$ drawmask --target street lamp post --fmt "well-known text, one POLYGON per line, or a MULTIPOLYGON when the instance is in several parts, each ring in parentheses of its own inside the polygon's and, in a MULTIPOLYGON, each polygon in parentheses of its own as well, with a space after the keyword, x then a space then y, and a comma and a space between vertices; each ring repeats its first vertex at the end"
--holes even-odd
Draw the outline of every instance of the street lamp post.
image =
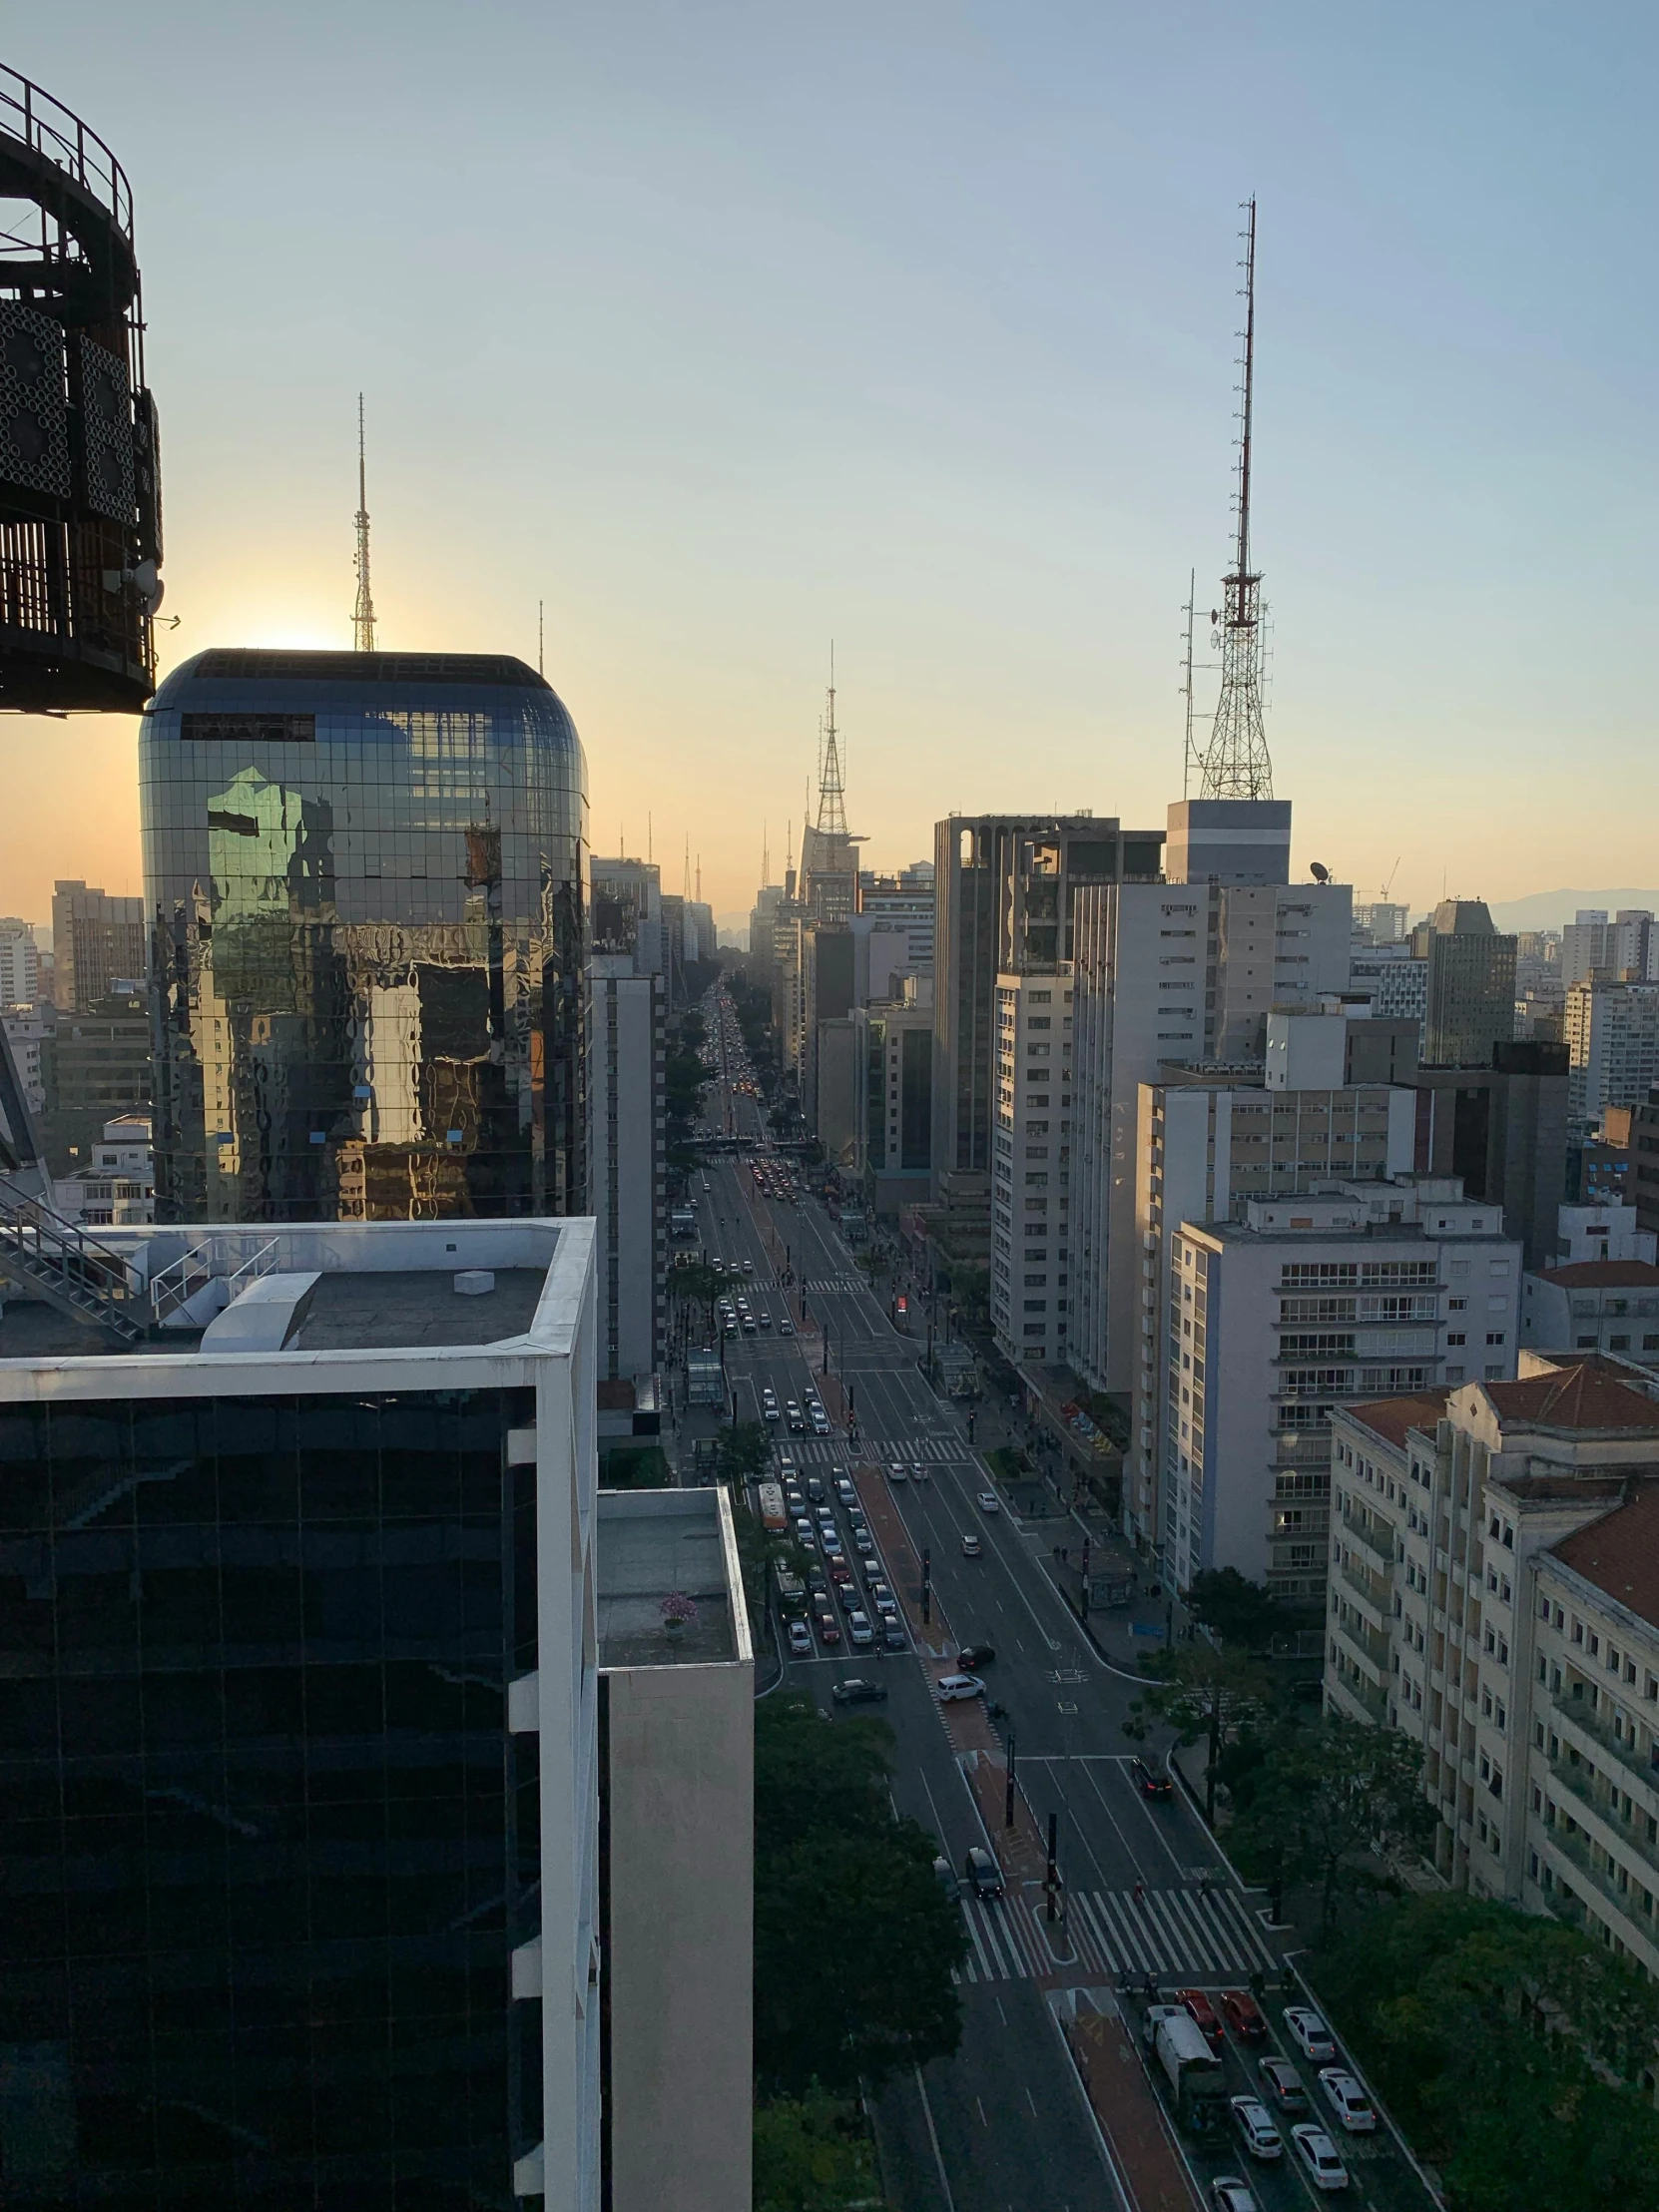
POLYGON ((1015 1806, 1017 1741, 1014 1731, 1010 1729, 1008 1744, 1004 1827, 1011 1831, 1015 1825, 1015 1806))

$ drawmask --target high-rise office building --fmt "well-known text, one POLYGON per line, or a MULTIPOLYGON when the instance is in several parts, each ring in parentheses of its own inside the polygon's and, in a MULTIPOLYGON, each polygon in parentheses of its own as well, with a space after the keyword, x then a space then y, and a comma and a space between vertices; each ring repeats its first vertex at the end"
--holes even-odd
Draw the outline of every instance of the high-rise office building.
POLYGON ((1607 1109, 1641 1105, 1659 1079, 1659 984, 1616 978, 1609 970, 1597 970, 1571 985, 1567 991, 1565 1025, 1566 1047, 1570 1062, 1569 1112, 1583 1130, 1598 1124, 1607 1109))
POLYGON ((989 1291, 990 1316, 998 1347, 1010 1362, 1038 1368, 1067 1361, 1069 1247, 1068 1199, 1072 1094, 1072 978, 1065 966, 1051 972, 1001 975, 996 986, 996 1093, 991 1182, 992 1252, 989 1291))
POLYGON ((39 950, 31 926, 19 917, 2 917, 0 921, 0 1005, 33 1007, 37 1002, 40 980, 39 950))
POLYGON ((211 650, 171 674, 143 719, 140 757, 156 1058, 158 1209, 163 1219, 225 1222, 569 1214, 583 1209, 587 807, 583 753, 567 710, 541 677, 509 656, 211 650))
POLYGON ((997 978, 1006 974, 1052 972, 1071 957, 1073 915, 1080 887, 1088 883, 1157 882, 1164 832, 1125 830, 1116 819, 1082 815, 952 817, 935 825, 935 1035, 933 1173, 936 1187, 946 1178, 989 1180, 995 1119, 995 1023, 997 978))
POLYGON ((1596 968, 1636 980, 1659 980, 1659 931, 1655 930, 1652 911, 1629 909, 1617 911, 1610 919, 1605 910, 1579 910, 1574 921, 1562 930, 1560 950, 1561 981, 1564 989, 1587 978, 1596 968))
POLYGON ((146 975, 149 961, 144 898, 112 895, 78 880, 56 882, 52 902, 55 1003, 64 1010, 85 1011, 110 995, 118 983, 137 981, 146 975))
POLYGON ((1542 1040, 1520 1039, 1495 1045, 1490 1067, 1422 1067, 1409 1077, 1417 1095, 1414 1169, 1419 1173, 1459 1177, 1468 1196, 1501 1206, 1509 1233, 1521 1239, 1528 1268, 1544 1267, 1554 1255, 1558 1209, 1566 1195, 1569 1075, 1566 1047, 1542 1040))
POLYGON ((1412 934, 1412 950, 1427 961, 1424 1062, 1438 1066, 1489 1067, 1494 1045, 1514 1038, 1516 938, 1496 932, 1484 901, 1447 898, 1412 934))
POLYGON ((608 1382, 653 1376, 661 1362, 666 1325, 667 1210, 666 1187, 666 1062, 667 980, 664 974, 657 870, 642 863, 595 860, 592 867, 587 1160, 589 1199, 597 1224, 600 1374, 608 1382))

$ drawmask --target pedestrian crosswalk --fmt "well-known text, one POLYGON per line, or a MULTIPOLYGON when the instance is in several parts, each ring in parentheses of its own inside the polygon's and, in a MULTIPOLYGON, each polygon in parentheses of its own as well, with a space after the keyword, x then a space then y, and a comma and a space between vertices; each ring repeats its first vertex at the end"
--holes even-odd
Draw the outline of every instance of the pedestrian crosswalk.
POLYGON ((857 1461, 879 1463, 883 1468, 892 1461, 919 1462, 926 1464, 966 1463, 969 1457, 968 1449, 956 1439, 938 1437, 878 1439, 861 1436, 854 1448, 839 1439, 796 1436, 780 1443, 780 1449, 802 1464, 823 1464, 845 1461, 850 1456, 857 1461))
POLYGON ((1010 1891, 1004 1900, 990 1905, 969 1897, 962 1906, 972 1947, 957 1980, 977 1982, 1082 1970, 1109 1977, 1153 1975, 1160 1981, 1245 1978, 1258 1969, 1277 1969, 1278 1963, 1237 1892, 1229 1890, 1148 1889, 1138 1899, 1133 1892, 1067 1892, 1064 1926, 1047 1927, 1040 1895, 1023 1900, 1010 1891))
POLYGON ((865 1279, 855 1275, 836 1275, 828 1277, 809 1279, 803 1283, 802 1288, 809 1297, 816 1295, 854 1295, 868 1290, 869 1286, 865 1279))

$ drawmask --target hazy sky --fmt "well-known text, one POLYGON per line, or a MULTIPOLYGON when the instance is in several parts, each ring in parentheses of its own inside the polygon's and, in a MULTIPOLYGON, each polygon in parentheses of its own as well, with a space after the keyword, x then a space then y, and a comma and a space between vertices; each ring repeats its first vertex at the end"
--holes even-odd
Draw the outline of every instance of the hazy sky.
MULTIPOLYGON (((830 637, 835 638, 851 822, 882 865, 927 852, 941 813, 1062 803, 1158 825, 1181 788, 1180 610, 1192 566, 1207 610, 1227 556, 1238 202, 1260 196, 1257 547, 1276 629, 1269 731, 1280 795, 1297 802, 1298 850, 1373 894, 1388 872, 1407 901, 1658 879, 1652 651, 1654 188, 1650 110, 1659 34, 1650 8, 1495 5, 921 4, 430 5, 424 0, 155 0, 145 9, 88 3, 14 16, 5 53, 109 139, 132 178, 164 446, 170 660, 218 643, 348 643, 356 390, 368 393, 375 594, 387 647, 515 650, 534 661, 537 598, 547 600, 547 665, 588 750, 597 847, 644 849, 647 810, 671 889, 688 834, 720 911, 748 909, 768 820, 776 869, 812 770, 830 637)), ((55 874, 140 888, 131 724, 12 723, 0 836, 0 910, 43 916, 55 874)))

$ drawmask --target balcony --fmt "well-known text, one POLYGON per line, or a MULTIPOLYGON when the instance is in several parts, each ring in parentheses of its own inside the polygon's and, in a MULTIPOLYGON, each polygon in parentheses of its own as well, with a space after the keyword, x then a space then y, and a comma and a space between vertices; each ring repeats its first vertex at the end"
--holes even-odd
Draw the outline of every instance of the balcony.
POLYGON ((1387 1671, 1389 1640, 1385 1634, 1363 1623, 1354 1621, 1345 1622, 1339 1617, 1334 1623, 1334 1632, 1362 1654, 1369 1664, 1383 1673, 1387 1671))
POLYGON ((1659 1793, 1659 1768, 1628 1737, 1616 1738, 1608 1724, 1585 1703, 1556 1694, 1551 1701, 1554 1717, 1569 1729, 1576 1729, 1615 1760, 1650 1792, 1659 1793))
POLYGON ((1383 1529, 1375 1524, 1366 1525, 1344 1514, 1340 1518, 1340 1525, 1344 1533, 1363 1546, 1391 1571, 1394 1560, 1394 1540, 1391 1528, 1383 1529))
POLYGON ((1618 1916, 1640 1926, 1640 1894, 1637 1885, 1622 1890, 1614 1873, 1596 1864, 1591 1848, 1581 1837, 1567 1835, 1558 1824, 1544 1829, 1547 1845, 1570 1863, 1618 1916))
POLYGON ((1359 1709, 1373 1724, 1381 1727, 1386 1723, 1387 1704, 1386 1693, 1362 1681, 1356 1681, 1351 1675, 1339 1671, 1331 1685, 1337 1693, 1359 1709))
POLYGON ((1379 1587, 1379 1580, 1364 1570, 1345 1562, 1340 1569, 1340 1580, 1361 1599, 1381 1614, 1387 1615, 1391 1602, 1391 1594, 1379 1587))

